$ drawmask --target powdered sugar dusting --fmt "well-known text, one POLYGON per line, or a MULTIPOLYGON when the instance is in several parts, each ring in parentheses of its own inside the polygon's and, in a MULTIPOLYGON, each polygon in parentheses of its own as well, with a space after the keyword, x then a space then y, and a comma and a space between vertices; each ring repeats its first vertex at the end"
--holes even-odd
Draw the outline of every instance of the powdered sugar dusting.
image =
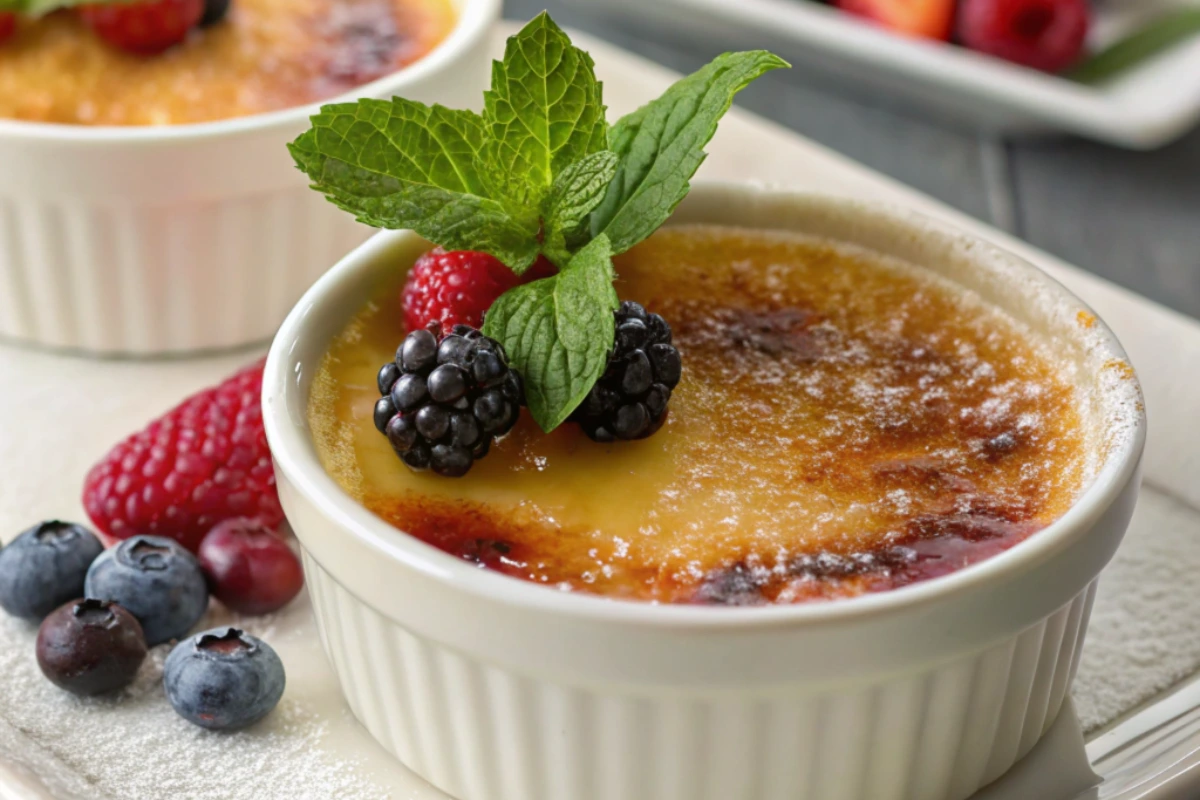
MULTIPOLYGON (((157 797, 177 797, 192 800, 292 800, 388 797, 388 791, 370 781, 359 758, 339 756, 334 745, 332 721, 307 699, 302 686, 290 685, 279 706, 265 721, 243 732, 219 733, 201 730, 175 715, 162 691, 162 668, 170 646, 154 648, 134 684, 115 698, 79 699, 57 689, 40 674, 34 655, 35 626, 0 614, 0 752, 46 779, 55 796, 107 800, 145 800, 157 797)), ((302 599, 280 615, 251 620, 236 619, 215 605, 201 625, 207 627, 233 623, 274 645, 290 668, 299 658, 324 657, 312 648, 315 633, 307 623, 308 603, 302 599)))

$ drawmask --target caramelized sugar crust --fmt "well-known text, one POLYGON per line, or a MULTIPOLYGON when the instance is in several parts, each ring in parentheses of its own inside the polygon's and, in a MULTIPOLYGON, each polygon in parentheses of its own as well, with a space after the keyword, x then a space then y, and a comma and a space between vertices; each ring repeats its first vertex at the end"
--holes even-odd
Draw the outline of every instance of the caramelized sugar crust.
POLYGON ((426 55, 449 33, 456 21, 448 0, 235 0, 226 21, 209 29, 193 31, 187 41, 161 55, 146 57, 127 54, 101 41, 69 10, 22 24, 17 36, 0 47, 0 117, 43 122, 101 125, 163 125, 212 121, 299 106, 333 97, 392 72, 426 55))
POLYGON ((411 474, 371 425, 375 371, 392 356, 403 334, 393 288, 356 318, 331 348, 315 380, 309 416, 324 466, 346 490, 385 520, 434 546, 491 570, 564 589, 647 601, 731 604, 793 603, 884 590, 947 573, 1011 547, 1059 517, 1073 501, 1088 473, 1075 390, 1057 378, 1054 362, 1011 319, 923 271, 870 254, 795 236, 715 227, 678 227, 663 230, 618 261, 619 293, 663 314, 673 324, 685 371, 663 430, 643 442, 603 445, 590 442, 570 424, 544 436, 527 418, 461 481, 411 474))

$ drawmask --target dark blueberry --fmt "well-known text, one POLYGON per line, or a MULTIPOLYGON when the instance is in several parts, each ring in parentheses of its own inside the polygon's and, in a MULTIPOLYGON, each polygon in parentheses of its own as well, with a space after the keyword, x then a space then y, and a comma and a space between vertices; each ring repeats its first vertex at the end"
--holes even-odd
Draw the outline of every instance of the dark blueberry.
POLYGON ((644 403, 651 418, 656 419, 660 417, 665 411, 671 395, 671 390, 664 385, 660 384, 653 384, 645 398, 644 403))
POLYGON ((116 602, 135 616, 142 625, 148 646, 152 646, 183 637, 203 617, 208 605, 208 593, 205 578, 197 559, 174 540, 151 536, 135 536, 106 551, 94 561, 87 574, 85 592, 86 597, 116 602))
POLYGON ((385 432, 394 450, 401 454, 408 452, 416 442, 418 434, 413 413, 406 415, 395 415, 387 424, 385 432))
POLYGON ((428 395, 426 379, 418 374, 404 374, 395 384, 391 393, 392 400, 397 409, 401 411, 409 411, 420 405, 428 395))
POLYGON ((480 424, 472 413, 458 413, 453 416, 451 423, 451 433, 450 444, 457 447, 471 448, 480 440, 482 433, 480 424))
POLYGON ((373 412, 373 420, 376 428, 381 432, 386 433, 388 423, 396 413, 396 407, 390 396, 383 396, 375 404, 373 412))
POLYGON ((471 342, 461 335, 452 335, 444 338, 438 347, 437 354, 437 363, 442 365, 451 364, 458 366, 463 366, 472 350, 471 342))
POLYGON ((461 477, 469 471, 473 462, 473 457, 471 451, 465 447, 456 447, 451 445, 439 444, 432 447, 431 456, 431 468, 436 474, 448 477, 461 477))
POLYGON ((141 626, 132 614, 117 604, 90 599, 70 601, 46 617, 39 630, 36 645, 37 660, 43 674, 57 686, 76 695, 91 696, 109 693, 125 687, 133 681, 147 653, 147 647, 141 626))
POLYGON ((682 370, 682 365, 679 353, 671 344, 652 344, 647 351, 657 381, 673 389, 679 382, 682 370))
POLYGON ((444 364, 434 369, 428 379, 428 389, 430 397, 437 403, 452 403, 462 397, 467 392, 467 376, 461 368, 452 364, 444 364))
POLYGON ((260 721, 274 709, 284 693, 286 678, 283 664, 273 649, 262 641, 234 628, 218 628, 199 634, 176 646, 165 661, 163 681, 167 699, 178 714, 195 725, 214 730, 232 730, 246 727, 260 721))
POLYGON ((618 318, 635 319, 644 322, 648 319, 648 315, 644 307, 635 301, 626 300, 621 302, 617 314, 618 318))
POLYGON ((205 28, 210 27, 222 21, 227 15, 231 5, 231 0, 205 0, 204 9, 203 13, 197 24, 198 27, 205 28))
POLYGON ((84 594, 84 584, 89 566, 103 551, 103 546, 94 534, 80 525, 58 521, 47 521, 23 532, 0 551, 0 607, 13 616, 39 621, 65 603, 84 594))
POLYGON ((649 338, 649 333, 646 325, 641 321, 635 318, 628 320, 617 326, 615 337, 615 346, 619 352, 627 352, 642 348, 646 345, 649 338))
POLYGON ((417 440, 408 451, 404 452, 401 457, 404 463, 412 469, 419 471, 424 470, 429 468, 431 459, 431 449, 429 444, 422 440, 417 440))
POLYGON ((381 395, 388 395, 401 373, 400 367, 394 362, 389 362, 381 367, 377 376, 377 385, 381 395))
POLYGON ((508 367, 497 353, 485 351, 476 353, 471 368, 471 372, 476 384, 481 387, 488 388, 494 387, 504 383, 508 375, 508 367))
POLYGON ((647 321, 647 325, 649 332, 651 343, 670 344, 672 340, 672 332, 670 327, 663 317, 657 314, 649 314, 647 321))
POLYGON ((650 361, 645 352, 635 351, 625 362, 620 383, 621 391, 628 397, 635 397, 644 393, 649 389, 654 380, 654 374, 650 361))
POLYGON ((645 406, 640 403, 630 403, 618 409, 612 421, 612 432, 621 439, 634 439, 644 435, 650 421, 650 416, 645 406))
POLYGON ((411 333, 406 337, 400 349, 397 360, 406 373, 422 372, 433 366, 437 362, 438 344, 436 337, 429 330, 419 330, 411 333))
POLYGON ((445 435, 450 428, 451 418, 450 412, 441 406, 429 405, 420 409, 415 416, 416 431, 422 436, 431 441, 439 439, 445 435))

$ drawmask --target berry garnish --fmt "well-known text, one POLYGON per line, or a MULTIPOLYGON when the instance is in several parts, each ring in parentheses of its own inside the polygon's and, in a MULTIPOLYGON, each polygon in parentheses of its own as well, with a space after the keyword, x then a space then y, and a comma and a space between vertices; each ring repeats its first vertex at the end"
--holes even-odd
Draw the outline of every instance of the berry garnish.
POLYGON ((517 421, 523 398, 522 384, 517 372, 510 370, 503 346, 467 325, 455 325, 450 334, 439 338, 436 324, 429 329, 410 332, 398 350, 395 361, 384 365, 378 373, 378 387, 382 396, 373 410, 376 429, 385 434, 402 461, 413 470, 431 469, 436 473, 450 478, 465 475, 475 460, 485 456, 493 440, 507 433, 517 421))
POLYGON ((228 730, 242 728, 261 720, 277 705, 284 691, 286 679, 283 664, 273 649, 260 640, 234 628, 218 628, 195 636, 175 647, 166 660, 164 671, 164 686, 168 700, 179 715, 198 726, 215 730, 228 730))
POLYGON ((112 449, 90 472, 84 485, 83 505, 100 531, 121 540, 137 533, 172 537, 194 552, 211 527, 226 519, 241 517, 257 519, 270 528, 277 527, 284 519, 277 495, 275 477, 261 417, 262 361, 213 388, 200 392, 112 449))
POLYGON ((212 26, 222 21, 227 15, 231 5, 231 0, 205 0, 203 13, 196 26, 203 28, 212 26))
POLYGON ((156 55, 182 42, 204 14, 204 0, 135 0, 131 2, 116 2, 81 6, 79 12, 83 20, 101 39, 125 51, 141 55, 156 55))
POLYGON ((1087 0, 962 0, 957 28, 959 38, 969 48, 1005 59, 1009 61, 1049 72, 1059 72, 1074 64, 1081 57, 1090 23, 1090 12, 1087 0))
POLYGON ((116 602, 135 616, 141 625, 148 645, 152 646, 183 637, 204 616, 208 603, 208 591, 203 573, 196 558, 176 542, 162 537, 136 536, 103 553, 93 564, 87 575, 85 593, 87 597, 116 602))
POLYGON ((0 44, 11 38, 15 34, 17 26, 17 18, 15 14, 11 13, 0 12, 0 44))
POLYGON ((90 565, 103 552, 103 546, 94 534, 80 525, 57 521, 47 521, 25 531, 0 551, 0 607, 13 616, 39 621, 63 604, 84 594, 84 582, 90 565))
POLYGON ((91 696, 112 692, 125 687, 133 681, 147 653, 147 647, 140 624, 127 610, 111 602, 87 599, 69 602, 45 618, 39 630, 36 646, 37 661, 44 675, 57 686, 76 695, 91 696))
POLYGON ((409 272, 401 297, 407 331, 423 330, 430 322, 438 322, 444 330, 460 324, 481 328, 484 314, 497 298, 513 287, 554 274, 554 267, 543 258, 520 277, 497 259, 485 253, 469 251, 447 251, 436 247, 419 257, 409 272))
MULTIPOLYGON (((411 230, 446 251, 473 251, 493 258, 434 251, 415 267, 405 301, 410 331, 430 321, 478 325, 485 310, 481 331, 506 349, 511 367, 522 376, 530 417, 547 433, 571 416, 605 371, 613 343, 612 313, 618 309, 614 258, 654 234, 686 196, 707 144, 739 91, 763 74, 789 65, 766 50, 724 53, 634 112, 610 124, 592 58, 543 12, 507 41, 503 59, 494 63, 482 113, 426 105, 401 97, 326 106, 289 148, 295 163, 334 204, 374 227, 411 230), (558 272, 531 282, 540 259, 554 265, 558 272)), ((393 439, 411 464, 423 466, 437 458, 402 414, 393 439)), ((654 394, 625 412, 620 429, 637 436, 653 428, 629 416, 643 409, 653 419, 666 399, 654 394)), ((443 446, 440 472, 461 475, 471 460, 443 446)), ((377 424, 389 421, 396 411, 381 404, 377 424)), ((439 432, 445 422, 439 412, 430 412, 439 432)), ((921 4, 948 3, 952 0, 919 0, 921 4)))
POLYGON ((615 343, 604 373, 572 416, 591 439, 601 442, 644 438, 658 431, 667 415, 667 407, 672 391, 680 380, 682 366, 679 352, 671 343, 671 328, 661 316, 649 313, 637 302, 625 301, 615 313, 616 324, 615 343))
POLYGON ((256 520, 234 519, 219 523, 203 540, 198 553, 200 563, 208 579, 212 594, 228 608, 241 614, 256 615, 271 613, 287 605, 303 587, 303 572, 298 559, 289 546, 279 536, 256 520))

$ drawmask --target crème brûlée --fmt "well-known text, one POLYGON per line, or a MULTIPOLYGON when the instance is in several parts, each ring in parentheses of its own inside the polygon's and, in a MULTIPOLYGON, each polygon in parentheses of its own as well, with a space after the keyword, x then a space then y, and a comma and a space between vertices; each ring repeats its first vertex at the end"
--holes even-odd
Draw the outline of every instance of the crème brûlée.
POLYGON ((22 22, 15 36, 0 46, 0 119, 91 125, 166 125, 214 121, 305 105, 338 96, 408 65, 430 52, 454 27, 457 17, 449 0, 236 0, 227 17, 218 24, 191 32, 185 41, 152 58, 123 52, 91 34, 77 14, 69 10, 22 22))
POLYGON ((589 440, 570 422, 544 435, 526 415, 464 479, 408 471, 372 424, 377 372, 405 336, 393 286, 386 287, 334 340, 313 382, 308 419, 323 466, 344 490, 382 519, 443 551, 493 570, 558 589, 653 602, 744 605, 811 601, 891 589, 954 571, 1012 547, 1062 516, 1092 477, 1094 447, 1082 425, 1084 401, 1048 348, 1010 316, 929 271, 867 251, 796 235, 711 226, 666 227, 616 261, 618 293, 669 319, 685 367, 662 430, 643 441, 602 444, 589 440))

